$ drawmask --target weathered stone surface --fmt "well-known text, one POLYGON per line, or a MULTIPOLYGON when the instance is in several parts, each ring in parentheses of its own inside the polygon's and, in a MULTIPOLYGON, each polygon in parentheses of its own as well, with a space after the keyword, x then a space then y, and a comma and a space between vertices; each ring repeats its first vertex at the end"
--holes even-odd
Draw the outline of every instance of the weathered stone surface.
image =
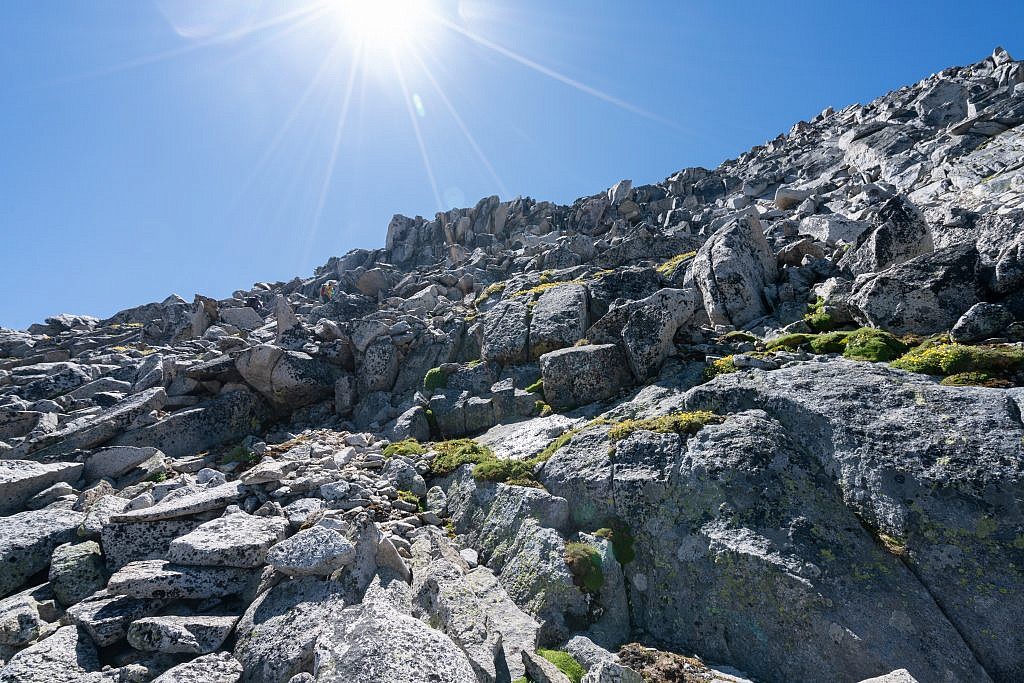
POLYGON ((173 667, 156 678, 152 683, 236 683, 242 675, 243 671, 242 665, 228 653, 221 652, 202 656, 190 661, 173 667))
POLYGON ((501 301, 485 314, 484 320, 483 343, 481 349, 482 358, 487 361, 495 361, 502 364, 512 364, 526 362, 528 354, 529 326, 530 312, 525 297, 513 297, 501 301))
POLYGON ((652 306, 640 308, 632 313, 622 331, 622 340, 629 366, 635 378, 642 381, 657 374, 668 355, 674 351, 673 338, 678 325, 675 319, 666 309, 652 306))
POLYGON ((67 614, 70 621, 83 629, 98 646, 107 647, 125 638, 129 624, 138 619, 153 615, 163 608, 167 601, 156 599, 140 599, 100 592, 69 608, 67 614))
POLYGON ((125 433, 112 442, 117 445, 146 446, 154 447, 171 457, 191 456, 218 445, 240 440, 258 428, 266 413, 265 405, 260 398, 248 391, 232 391, 190 408, 173 413, 164 419, 146 427, 125 433))
POLYGON ((65 606, 79 602, 102 588, 106 580, 106 571, 99 543, 87 541, 82 543, 61 545, 56 548, 52 554, 49 572, 49 582, 56 598, 65 606))
POLYGON ((269 548, 284 539, 288 528, 288 521, 282 517, 260 517, 238 512, 202 524, 193 531, 172 541, 168 549, 167 560, 179 564, 200 566, 259 567, 265 562, 269 548))
POLYGON ((301 531, 270 548, 266 558, 267 562, 277 570, 293 576, 328 575, 353 561, 356 555, 356 550, 352 543, 343 535, 334 530, 317 525, 301 531))
MULTIPOLYGON (((120 523, 105 523, 102 527, 100 540, 108 570, 115 571, 129 563, 137 561, 162 559, 166 557, 171 542, 178 537, 186 535, 202 524, 202 520, 190 518, 158 521, 135 521, 120 523)), ((112 512, 111 517, 118 513, 112 512)))
POLYGON ((589 325, 587 288, 582 285, 564 284, 549 288, 541 294, 533 308, 529 326, 530 357, 537 358, 545 353, 572 345, 583 337, 585 331, 589 325))
POLYGON ((959 318, 950 331, 950 336, 953 341, 961 343, 977 342, 990 338, 999 336, 1013 321, 1013 315, 1008 309, 1001 305, 982 302, 974 305, 970 308, 959 318))
POLYGON ((0 683, 78 683, 86 674, 99 670, 100 664, 96 648, 88 637, 74 626, 63 626, 52 635, 17 653, 0 670, 0 683))
POLYGON ((221 320, 242 330, 250 331, 262 326, 264 322, 263 318, 253 309, 249 307, 235 307, 231 308, 221 308, 219 311, 219 316, 221 320))
POLYGON ((162 451, 152 447, 118 446, 103 448, 89 455, 85 464, 85 478, 90 481, 106 477, 115 478, 122 476, 137 466, 158 455, 163 455, 162 451))
POLYGON ((562 408, 571 407, 609 398, 632 384, 633 379, 625 358, 620 348, 613 344, 600 345, 589 345, 563 349, 543 355, 539 360, 544 386, 544 398, 552 407, 562 408))
POLYGON ((168 520, 194 515, 198 513, 221 509, 238 500, 243 494, 242 483, 235 481, 195 491, 184 495, 168 496, 153 506, 112 516, 111 521, 116 523, 133 522, 146 522, 168 520))
POLYGON ((82 513, 61 509, 45 509, 19 513, 2 519, 2 532, 0 536, 0 578, 0 597, 5 597, 18 588, 30 577, 48 566, 52 552, 57 546, 74 540, 76 529, 85 517, 82 513))
POLYGON ((854 316, 860 322, 901 334, 910 333, 931 334, 949 330, 970 307, 979 302, 982 292, 978 274, 978 252, 972 245, 964 245, 939 250, 923 255, 857 281, 851 300, 855 307, 854 316))
POLYGON ((83 465, 79 463, 65 463, 43 464, 32 461, 14 460, 0 460, 0 515, 7 515, 22 510, 25 503, 36 494, 59 482, 75 482, 82 475, 83 465))
POLYGON ((777 271, 774 255, 764 235, 763 226, 754 214, 741 216, 712 235, 698 251, 693 260, 692 270, 694 282, 700 289, 708 316, 714 324, 741 326, 767 314, 769 309, 764 296, 764 287, 775 279, 777 271))
POLYGON ((356 374, 356 386, 359 393, 363 395, 377 391, 390 391, 398 375, 399 367, 399 356, 397 350, 389 337, 380 337, 367 347, 356 374))
POLYGON ((399 683, 421 683, 431 681, 451 683, 474 683, 478 680, 465 654, 448 638, 415 618, 400 613, 384 602, 371 602, 348 608, 321 634, 316 643, 315 679, 320 682, 366 681, 377 680, 399 683), (398 642, 402 647, 393 647, 398 642))
POLYGON ((239 593, 246 589, 254 576, 251 570, 232 568, 197 567, 173 564, 162 560, 148 560, 130 563, 113 574, 107 585, 107 590, 112 594, 145 599, 175 598, 180 599, 201 599, 223 597, 239 593))
POLYGON ((227 616, 163 616, 161 617, 148 617, 136 620, 129 627, 127 634, 128 643, 137 650, 167 653, 208 654, 219 649, 234 627, 237 617, 227 616))
POLYGON ((269 401, 277 409, 290 411, 331 397, 338 374, 334 368, 300 351, 287 351, 273 345, 259 345, 243 352, 235 358, 236 367, 246 381, 269 401))
POLYGON ((862 233, 855 246, 846 252, 837 265, 857 275, 880 271, 930 252, 935 248, 930 229, 917 208, 902 198, 893 198, 886 203, 877 216, 876 225, 868 232, 862 233))

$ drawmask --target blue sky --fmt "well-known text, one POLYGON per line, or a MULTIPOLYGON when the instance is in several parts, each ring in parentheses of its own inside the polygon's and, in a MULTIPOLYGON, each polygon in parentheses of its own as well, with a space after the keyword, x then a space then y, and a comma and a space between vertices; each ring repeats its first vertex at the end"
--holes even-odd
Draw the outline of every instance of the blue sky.
POLYGON ((481 197, 526 195, 565 203, 601 190, 623 178, 655 183, 685 166, 715 166, 828 107, 863 102, 948 66, 979 61, 999 43, 1017 57, 1024 49, 1024 2, 988 2, 982 12, 958 2, 690 2, 423 0, 428 9, 396 8, 403 0, 378 0, 356 7, 355 0, 14 0, 0 8, 0 325, 20 328, 62 311, 102 316, 173 293, 222 297, 257 282, 309 275, 315 266, 354 247, 381 247, 388 220, 393 213, 431 216, 440 208, 472 205, 481 197))

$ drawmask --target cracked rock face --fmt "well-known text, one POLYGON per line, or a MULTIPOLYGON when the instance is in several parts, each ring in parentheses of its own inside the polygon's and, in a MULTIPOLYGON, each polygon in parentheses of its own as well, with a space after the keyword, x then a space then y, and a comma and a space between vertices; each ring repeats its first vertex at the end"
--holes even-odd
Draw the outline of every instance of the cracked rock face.
POLYGON ((648 681, 1019 681, 1024 670, 1024 510, 1024 65, 1000 49, 976 64, 947 69, 866 104, 826 111, 715 169, 686 168, 653 185, 625 181, 570 204, 492 197, 427 218, 393 217, 381 249, 355 249, 290 282, 259 283, 226 299, 170 297, 101 319, 63 314, 21 331, 0 329, 0 682, 115 681, 198 683, 344 681, 505 683, 518 679, 612 683, 648 681))

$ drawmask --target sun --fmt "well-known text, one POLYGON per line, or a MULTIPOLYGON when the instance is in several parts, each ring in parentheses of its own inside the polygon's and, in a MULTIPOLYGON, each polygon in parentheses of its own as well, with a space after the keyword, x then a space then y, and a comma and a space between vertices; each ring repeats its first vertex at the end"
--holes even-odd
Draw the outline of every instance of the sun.
POLYGON ((339 27, 351 41, 371 51, 382 49, 393 52, 408 48, 427 36, 433 23, 429 0, 331 0, 332 12, 339 27))

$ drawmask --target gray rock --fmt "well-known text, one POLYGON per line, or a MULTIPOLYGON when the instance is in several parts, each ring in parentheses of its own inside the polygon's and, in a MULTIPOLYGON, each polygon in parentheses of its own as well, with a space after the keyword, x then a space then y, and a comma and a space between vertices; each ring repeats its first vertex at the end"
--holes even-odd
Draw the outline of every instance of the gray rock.
POLYGON ((548 289, 541 294, 533 308, 529 326, 530 358, 537 358, 545 353, 570 346, 582 338, 589 325, 588 314, 588 298, 586 286, 574 284, 563 284, 548 289))
POLYGON ((912 676, 906 669, 898 669, 887 674, 880 676, 862 680, 860 683, 918 683, 917 679, 912 676))
POLYGON ((644 683, 642 676, 635 670, 611 660, 600 661, 593 669, 592 667, 582 679, 582 683, 644 683))
POLYGON ((362 395, 378 391, 390 391, 398 375, 399 367, 399 355, 397 350, 389 337, 380 337, 367 347, 362 361, 359 365, 356 374, 356 383, 357 391, 362 395))
POLYGON ((129 563, 110 576, 107 589, 112 594, 145 599, 162 599, 166 598, 189 599, 219 598, 240 593, 247 589, 254 577, 252 569, 200 567, 173 564, 162 560, 148 560, 129 563))
POLYGON ((49 565, 51 554, 57 546, 74 540, 76 530, 84 518, 82 513, 64 509, 47 509, 24 512, 3 518, 3 532, 0 536, 0 564, 4 569, 0 574, 0 597, 5 597, 18 588, 33 575, 45 569, 49 565))
POLYGON ((963 343, 975 342, 999 336, 1014 320, 1012 313, 1002 305, 982 302, 974 305, 961 316, 950 332, 950 337, 954 342, 963 343))
POLYGON ((477 683, 477 678, 465 654, 446 636, 414 618, 400 613, 387 603, 378 601, 348 608, 321 634, 316 643, 315 679, 320 682, 353 682, 388 681, 392 683, 422 683, 430 681, 450 683, 477 683))
POLYGON ((155 599, 140 599, 100 592, 70 607, 66 613, 71 622, 83 629, 97 646, 104 647, 112 645, 125 638, 130 622, 155 614, 165 606, 166 601, 155 599))
POLYGON ((52 555, 49 573, 49 582, 55 596, 61 604, 68 606, 81 601, 102 588, 106 581, 106 573, 100 545, 92 540, 80 543, 57 546, 52 555))
POLYGON ((850 301, 855 307, 854 316, 860 323, 882 328, 898 334, 914 333, 931 334, 950 330, 965 312, 980 301, 983 292, 978 276, 978 252, 971 244, 937 250, 857 281, 850 301))
MULTIPOLYGON (((164 559, 167 555, 171 542, 178 537, 186 535, 203 523, 201 519, 187 518, 151 521, 116 523, 107 522, 102 526, 100 540, 108 570, 115 571, 131 562, 146 560, 164 559)), ((115 516, 118 512, 112 511, 109 517, 115 516)))
POLYGON ((230 308, 224 307, 220 308, 219 315, 222 321, 242 330, 249 331, 256 329, 264 325, 264 319, 253 309, 247 306, 230 308))
POLYGON ((677 321, 666 309, 655 307, 643 307, 632 313, 622 331, 622 341, 630 368, 637 379, 643 381, 657 374, 668 355, 674 351, 673 338, 677 328, 677 321))
POLYGON ((526 674, 529 681, 535 681, 538 683, 571 683, 570 679, 558 669, 555 665, 539 655, 529 651, 524 650, 521 654, 526 674))
POLYGON ((894 197, 885 204, 876 216, 876 226, 858 238, 856 245, 847 251, 837 264, 841 267, 857 275, 877 272, 930 252, 935 248, 930 228, 916 207, 902 197, 894 197))
POLYGON ((202 524, 193 531, 171 542, 167 554, 167 560, 177 564, 200 566, 216 566, 250 568, 262 566, 266 559, 268 550, 276 543, 284 539, 288 529, 288 521, 282 517, 263 517, 237 512, 202 524))
POLYGON ((318 525, 300 531, 293 536, 271 547, 267 555, 267 562, 277 570, 293 576, 304 576, 327 575, 351 563, 356 558, 356 548, 344 535, 333 530, 318 525))
POLYGON ((154 679, 153 683, 237 683, 244 672, 242 666, 230 653, 218 653, 205 655, 188 662, 173 667, 154 679))
POLYGON ((0 670, 0 683, 77 683, 87 674, 99 670, 100 664, 96 648, 88 637, 74 626, 63 626, 50 636, 15 654, 0 670))
POLYGON ((285 681, 296 674, 313 669, 315 643, 321 631, 332 627, 344 607, 358 599, 358 595, 348 595, 342 583, 309 577, 301 577, 284 581, 263 593, 250 605, 236 627, 237 639, 233 654, 244 666, 243 680, 249 683, 285 681))
POLYGON ((530 313, 525 297, 513 297, 499 302, 484 315, 484 334, 481 354, 484 361, 495 361, 504 365, 527 362, 530 313))
POLYGON ((422 406, 414 406, 404 412, 397 418, 392 430, 393 440, 398 441, 410 438, 420 441, 428 441, 430 437, 430 429, 425 410, 422 406))
POLYGON ((712 323, 722 325, 741 326, 767 314, 769 310, 763 293, 765 286, 774 281, 777 276, 775 257, 765 237, 762 226, 756 215, 743 215, 714 233, 698 251, 692 266, 693 280, 701 291, 705 309, 712 323))
POLYGON ((119 478, 137 466, 158 455, 163 456, 162 451, 152 447, 115 446, 107 448, 103 448, 89 455, 85 464, 85 475, 87 480, 91 481, 103 478, 119 478))
POLYGON ((819 241, 832 246, 840 244, 855 245, 860 236, 872 226, 869 222, 850 219, 839 214, 812 215, 802 219, 799 225, 798 234, 810 236, 819 241))
POLYGON ((540 364, 544 387, 544 398, 552 407, 567 408, 609 398, 634 383, 625 358, 620 348, 614 344, 581 346, 558 350, 541 356, 540 364))
POLYGON ((263 344, 247 349, 235 358, 236 367, 246 382, 259 392, 277 409, 291 411, 299 407, 312 404, 333 397, 334 384, 339 374, 336 369, 302 352, 285 350, 275 346, 263 344))
POLYGON ((64 463, 44 464, 32 461, 14 460, 0 460, 0 515, 7 515, 22 510, 27 501, 40 492, 59 482, 75 482, 81 475, 84 466, 79 463, 64 463))
POLYGON ((257 429, 267 414, 266 405, 257 395, 245 390, 226 392, 214 399, 174 413, 154 424, 124 433, 112 442, 117 445, 153 447, 174 458, 190 456, 222 444, 239 441, 257 429))
POLYGON ((151 652, 197 654, 208 654, 220 648, 232 630, 238 618, 231 616, 172 616, 148 617, 136 620, 130 626, 127 633, 128 643, 137 650, 151 652))
POLYGON ((228 505, 238 501, 245 494, 239 481, 233 481, 182 495, 166 497, 153 506, 112 516, 111 521, 116 523, 158 521, 175 519, 209 511, 223 509, 228 505))

